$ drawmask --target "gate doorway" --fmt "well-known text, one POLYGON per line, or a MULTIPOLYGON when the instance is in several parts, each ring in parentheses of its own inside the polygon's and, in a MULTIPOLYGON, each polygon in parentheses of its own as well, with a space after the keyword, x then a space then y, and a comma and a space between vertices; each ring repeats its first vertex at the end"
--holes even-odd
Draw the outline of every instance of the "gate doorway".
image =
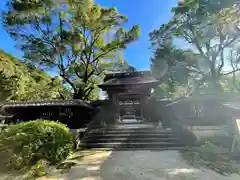
POLYGON ((138 100, 121 100, 119 101, 119 105, 120 113, 119 111, 120 119, 143 119, 142 108, 140 105, 140 101, 138 100))
POLYGON ((112 101, 112 105, 116 107, 116 118, 121 120, 123 119, 132 118, 130 119, 149 120, 148 115, 146 107, 148 102, 148 97, 150 96, 152 88, 156 87, 159 83, 159 80, 153 78, 150 71, 142 71, 138 72, 127 72, 121 73, 107 74, 104 80, 104 83, 98 86, 103 90, 107 92, 108 98, 112 101))

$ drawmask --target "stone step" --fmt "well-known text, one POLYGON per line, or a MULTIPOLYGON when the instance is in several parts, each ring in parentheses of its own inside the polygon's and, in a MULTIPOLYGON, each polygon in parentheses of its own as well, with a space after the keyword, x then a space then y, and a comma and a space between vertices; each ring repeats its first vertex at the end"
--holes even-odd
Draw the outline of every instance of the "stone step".
POLYGON ((101 129, 117 129, 121 128, 126 129, 126 128, 133 129, 159 129, 165 130, 167 131, 172 129, 170 128, 166 128, 159 126, 156 125, 156 126, 152 124, 139 124, 139 126, 129 124, 128 126, 128 124, 126 125, 120 124, 122 125, 117 124, 119 125, 115 125, 109 126, 105 128, 98 128, 101 129))
POLYGON ((144 124, 146 123, 139 124, 125 123, 121 124, 116 125, 118 126, 112 126, 112 128, 122 128, 120 127, 127 128, 161 128, 159 126, 155 126, 151 124, 144 124))
POLYGON ((98 148, 93 148, 89 147, 91 148, 85 147, 78 147, 81 149, 85 149, 83 150, 89 149, 96 151, 114 151, 112 150, 117 151, 162 151, 181 150, 185 148, 184 146, 180 146, 178 147, 148 147, 132 148, 125 147, 113 148, 106 148, 102 147, 98 148))
POLYGON ((102 131, 149 131, 164 132, 172 132, 172 130, 167 130, 160 128, 145 127, 139 128, 126 128, 122 127, 124 128, 110 128, 103 130, 99 130, 102 131))
POLYGON ((120 123, 116 126, 103 129, 96 129, 89 132, 85 134, 84 138, 80 147, 85 148, 89 148, 93 149, 97 148, 101 149, 108 148, 116 150, 155 150, 178 149, 183 146, 177 139, 173 134, 171 129, 164 129, 160 127, 155 126, 152 124, 148 124, 140 122, 132 121, 126 122, 125 120, 123 124, 120 123))
POLYGON ((105 134, 171 134, 173 133, 169 131, 165 131, 151 130, 152 131, 148 130, 113 130, 109 131, 110 130, 106 131, 101 131, 89 132, 89 134, 96 134, 94 135, 100 134, 98 135, 105 134))
POLYGON ((117 123, 120 125, 133 125, 131 124, 138 125, 138 124, 141 125, 146 123, 142 121, 131 122, 123 121, 121 123, 121 121, 117 123))
POLYGON ((183 146, 182 144, 174 142, 143 142, 139 143, 135 142, 129 143, 113 142, 110 142, 106 143, 90 143, 82 144, 82 147, 89 148, 164 148, 175 147, 179 147, 183 146))
POLYGON ((87 138, 93 138, 97 139, 104 138, 108 139, 117 138, 130 138, 128 137, 135 138, 148 138, 146 137, 150 138, 154 137, 155 138, 168 138, 175 137, 171 134, 161 134, 155 133, 157 134, 148 133, 150 134, 134 133, 116 134, 117 133, 112 134, 108 133, 104 134, 98 134, 92 133, 94 134, 88 134, 84 137, 87 138))
POLYGON ((100 131, 115 130, 152 130, 167 131, 171 131, 171 129, 166 129, 159 127, 149 126, 146 125, 142 126, 115 126, 104 128, 94 129, 91 131, 100 131))
POLYGON ((140 143, 145 142, 143 143, 148 142, 175 142, 179 141, 175 138, 154 138, 148 137, 144 138, 146 137, 140 138, 134 138, 130 136, 131 137, 121 137, 116 138, 114 137, 110 138, 106 138, 98 137, 100 138, 95 138, 89 137, 91 138, 87 138, 83 141, 86 143, 95 143, 110 142, 115 143, 115 142, 119 143, 117 142, 127 143, 132 142, 130 143, 138 142, 142 142, 140 143))

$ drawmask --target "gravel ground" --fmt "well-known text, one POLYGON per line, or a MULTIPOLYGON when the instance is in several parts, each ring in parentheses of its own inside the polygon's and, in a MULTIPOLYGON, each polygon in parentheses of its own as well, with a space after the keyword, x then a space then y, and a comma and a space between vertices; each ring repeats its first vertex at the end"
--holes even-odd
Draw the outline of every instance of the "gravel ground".
POLYGON ((190 166, 182 159, 177 151, 115 151, 111 152, 107 151, 100 151, 84 157, 81 161, 78 162, 78 165, 69 170, 67 173, 59 175, 56 174, 51 177, 45 177, 40 180, 57 180, 109 180, 151 180, 211 180, 215 179, 222 180, 239 180, 240 176, 235 174, 230 176, 222 176, 211 170, 202 170, 196 169, 190 166))

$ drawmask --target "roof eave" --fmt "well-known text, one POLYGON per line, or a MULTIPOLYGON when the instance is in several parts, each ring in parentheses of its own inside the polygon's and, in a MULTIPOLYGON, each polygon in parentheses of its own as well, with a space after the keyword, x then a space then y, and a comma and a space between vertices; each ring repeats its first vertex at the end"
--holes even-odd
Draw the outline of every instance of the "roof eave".
POLYGON ((69 106, 68 107, 72 106, 85 107, 90 109, 93 108, 90 104, 79 100, 75 101, 67 100, 66 101, 62 100, 62 101, 44 101, 25 101, 9 102, 5 103, 2 107, 3 109, 10 108, 23 107, 21 108, 28 107, 45 107, 43 106, 51 107, 56 106, 65 107, 69 106))
POLYGON ((136 83, 122 84, 104 84, 104 83, 100 85, 98 85, 99 88, 104 89, 109 88, 107 87, 111 88, 116 87, 127 86, 140 85, 144 85, 148 86, 151 85, 155 86, 160 84, 162 82, 159 80, 157 80, 153 82, 140 83, 136 83))

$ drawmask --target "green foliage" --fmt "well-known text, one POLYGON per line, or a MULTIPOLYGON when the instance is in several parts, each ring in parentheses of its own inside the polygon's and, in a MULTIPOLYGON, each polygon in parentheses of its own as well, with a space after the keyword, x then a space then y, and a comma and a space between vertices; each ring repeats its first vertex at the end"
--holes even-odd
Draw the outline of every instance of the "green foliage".
POLYGON ((1 71, 0 74, 0 102, 3 101, 10 99, 12 95, 16 90, 16 87, 17 81, 16 77, 6 77, 3 71, 1 71))
POLYGON ((24 63, 4 51, 0 50, 0 101, 11 100, 28 100, 51 99, 56 99, 69 98, 71 97, 68 90, 63 86, 61 79, 56 77, 52 77, 47 73, 35 67, 30 64, 24 63))
POLYGON ((230 92, 240 92, 240 74, 238 73, 234 73, 231 75, 225 76, 221 78, 221 83, 225 91, 230 92))
MULTIPOLYGON (((150 37, 152 44, 154 54, 151 60, 152 62, 152 70, 157 74, 161 73, 163 61, 168 65, 168 73, 163 77, 166 79, 168 86, 176 86, 188 84, 193 90, 203 88, 211 89, 214 92, 223 90, 220 82, 222 77, 226 74, 232 74, 232 72, 226 73, 224 71, 229 61, 238 64, 239 52, 236 47, 240 39, 239 30, 240 21, 236 18, 239 13, 239 2, 235 0, 230 1, 218 0, 211 1, 205 0, 185 0, 172 10, 174 14, 173 18, 166 24, 164 24, 159 28, 150 33, 150 37), (229 50, 234 51, 235 55, 232 59, 230 57, 229 50), (184 45, 181 47, 175 45, 176 40, 184 45)), ((239 71, 240 69, 236 66, 234 71, 239 71)))
POLYGON ((52 164, 56 164, 60 162, 66 158, 71 152, 73 147, 72 136, 67 127, 60 123, 50 121, 40 120, 36 120, 34 121, 26 122, 8 126, 6 129, 1 132, 0 143, 0 147, 1 151, 7 154, 8 158, 8 166, 15 169, 21 169, 26 170, 32 167, 37 165, 41 160, 45 160, 52 164))
POLYGON ((45 160, 39 160, 36 164, 31 167, 29 171, 27 171, 25 179, 28 180, 33 180, 39 177, 41 177, 47 174, 47 169, 49 166, 49 162, 45 160))
POLYGON ((191 148, 187 147, 183 150, 181 152, 183 158, 190 164, 194 166, 199 167, 208 168, 213 170, 222 175, 227 175, 235 173, 239 174, 240 173, 240 169, 234 166, 228 157, 229 153, 228 149, 227 149, 220 147, 208 142, 207 142, 198 148, 191 148))
POLYGON ((96 98, 97 88, 97 84, 102 81, 104 70, 114 66, 119 60, 116 56, 119 52, 126 48, 129 43, 138 39, 140 28, 137 24, 129 30, 123 29, 123 24, 127 22, 127 17, 121 14, 114 8, 104 8, 90 0, 76 1, 69 0, 52 2, 48 0, 42 2, 36 1, 27 2, 23 1, 11 0, 3 16, 5 30, 14 38, 19 48, 24 52, 24 56, 27 61, 39 67, 51 67, 58 71, 59 75, 73 92, 73 97, 88 100, 96 98))

